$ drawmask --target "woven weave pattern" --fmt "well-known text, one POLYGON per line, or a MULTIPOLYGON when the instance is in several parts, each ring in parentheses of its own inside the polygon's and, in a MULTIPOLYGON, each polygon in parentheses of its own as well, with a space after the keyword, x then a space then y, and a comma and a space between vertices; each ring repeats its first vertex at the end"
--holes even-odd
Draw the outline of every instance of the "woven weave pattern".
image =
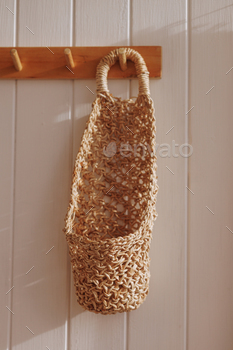
POLYGON ((86 309, 97 313, 108 314, 136 309, 143 301, 148 293, 149 283, 149 252, 153 222, 157 216, 155 207, 158 188, 156 174, 155 137, 155 124, 154 107, 149 91, 149 78, 145 63, 141 56, 134 50, 126 49, 127 58, 135 62, 136 69, 139 80, 139 94, 136 100, 131 99, 125 100, 114 97, 109 93, 107 85, 107 75, 108 71, 118 58, 118 50, 114 50, 110 54, 103 58, 97 68, 97 96, 92 106, 92 111, 82 138, 81 145, 75 163, 71 193, 71 198, 67 212, 65 232, 70 254, 76 292, 78 302, 86 309))

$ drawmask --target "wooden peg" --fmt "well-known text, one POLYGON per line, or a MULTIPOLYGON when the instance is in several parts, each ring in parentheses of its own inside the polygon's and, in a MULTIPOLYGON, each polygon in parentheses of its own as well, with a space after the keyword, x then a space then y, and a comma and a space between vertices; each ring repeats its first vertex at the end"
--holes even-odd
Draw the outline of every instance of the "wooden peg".
POLYGON ((10 52, 15 68, 17 71, 21 71, 22 70, 22 66, 18 53, 16 49, 12 49, 10 52))
POLYGON ((123 71, 127 70, 127 60, 125 50, 124 48, 119 48, 119 58, 120 66, 122 70, 123 71))
POLYGON ((66 59, 67 65, 72 68, 76 67, 75 66, 72 55, 71 50, 68 48, 67 47, 64 51, 64 52, 66 59))

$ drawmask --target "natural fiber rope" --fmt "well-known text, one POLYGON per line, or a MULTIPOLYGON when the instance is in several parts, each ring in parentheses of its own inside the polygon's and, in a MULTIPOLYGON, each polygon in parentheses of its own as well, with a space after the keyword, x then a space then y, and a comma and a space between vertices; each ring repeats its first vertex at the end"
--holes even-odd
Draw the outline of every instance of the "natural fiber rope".
MULTIPOLYGON (((126 58, 134 62, 135 63, 136 73, 139 80, 139 95, 150 95, 149 84, 149 73, 146 66, 145 62, 141 55, 136 51, 127 47, 125 50, 126 58)), ((114 65, 119 58, 119 49, 115 49, 106 56, 101 60, 97 67, 96 79, 97 87, 97 92, 109 92, 108 88, 107 79, 108 72, 113 64, 114 65)))
POLYGON ((158 187, 156 174, 155 137, 155 125, 154 106, 149 91, 149 81, 147 69, 144 61, 140 54, 131 49, 126 49, 127 58, 134 60, 139 81, 139 95, 135 102, 131 99, 125 100, 113 96, 109 93, 107 83, 107 73, 118 57, 118 50, 114 50, 101 60, 97 68, 97 96, 92 106, 92 111, 82 138, 80 149, 76 157, 71 192, 71 197, 66 217, 65 233, 69 248, 76 292, 78 302, 86 309, 95 313, 110 314, 132 310, 138 308, 148 294, 149 286, 149 252, 153 222, 157 216, 155 207, 158 187), (138 146, 133 154, 124 157, 120 151, 123 143, 132 147, 138 146), (143 155, 143 145, 146 145, 147 150, 143 155))

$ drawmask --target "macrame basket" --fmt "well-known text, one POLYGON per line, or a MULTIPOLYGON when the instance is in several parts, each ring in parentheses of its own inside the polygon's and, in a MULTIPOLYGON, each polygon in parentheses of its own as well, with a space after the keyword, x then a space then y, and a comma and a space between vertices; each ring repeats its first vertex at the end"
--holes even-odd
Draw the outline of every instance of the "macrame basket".
POLYGON ((123 100, 109 93, 107 82, 107 75, 110 68, 119 58, 119 49, 113 50, 98 63, 96 76, 97 88, 97 96, 92 105, 92 110, 83 135, 80 148, 76 157, 71 192, 71 197, 65 220, 66 224, 64 230, 68 244, 77 299, 80 305, 92 312, 104 314, 112 314, 136 309, 142 304, 148 293, 150 276, 149 267, 150 260, 149 253, 153 223, 157 216, 155 207, 158 187, 156 173, 155 136, 156 131, 153 101, 150 96, 149 85, 149 74, 144 60, 138 52, 129 48, 125 48, 126 57, 135 63, 136 71, 139 83, 139 93, 136 100, 130 99, 123 100))

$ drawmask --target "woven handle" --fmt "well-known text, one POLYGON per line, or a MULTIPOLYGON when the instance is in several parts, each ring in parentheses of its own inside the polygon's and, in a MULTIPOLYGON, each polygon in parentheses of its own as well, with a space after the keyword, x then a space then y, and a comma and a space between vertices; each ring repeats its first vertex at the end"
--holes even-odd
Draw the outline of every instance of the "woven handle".
MULTIPOLYGON (((143 58, 138 52, 134 50, 129 48, 125 48, 126 58, 134 62, 135 63, 136 73, 139 80, 139 95, 150 95, 149 84, 149 73, 147 67, 143 58)), ((100 62, 97 67, 96 77, 97 89, 97 93, 105 92, 109 92, 108 88, 107 79, 108 72, 113 64, 114 65, 119 58, 119 49, 115 49, 109 53, 109 54, 102 58, 100 62)))

